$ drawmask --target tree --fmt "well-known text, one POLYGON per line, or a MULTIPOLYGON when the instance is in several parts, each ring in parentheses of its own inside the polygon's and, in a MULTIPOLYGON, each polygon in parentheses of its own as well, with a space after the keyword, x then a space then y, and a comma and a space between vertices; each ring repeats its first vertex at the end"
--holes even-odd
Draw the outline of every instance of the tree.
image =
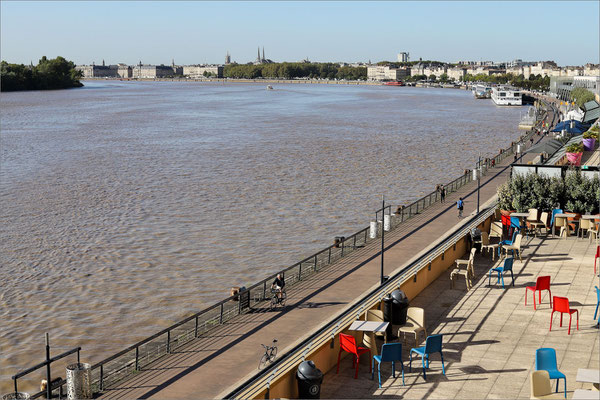
POLYGON ((432 75, 429 75, 429 80, 434 81, 436 81, 436 76, 434 74, 430 74, 432 75))
POLYGON ((449 79, 447 74, 445 73, 443 73, 440 77, 440 81, 443 82, 447 82, 448 80, 449 79))
POLYGON ((82 75, 81 71, 76 70, 73 62, 67 60, 60 56, 54 59, 48 59, 44 55, 39 61, 38 66, 26 66, 22 64, 12 64, 2 61, 0 68, 1 84, 1 91, 34 90, 61 89, 83 86, 80 81, 82 75))
POLYGON ((581 87, 577 87, 572 90, 570 95, 571 97, 571 101, 575 101, 576 105, 579 107, 583 106, 583 104, 589 101, 591 101, 595 98, 593 93, 586 89, 581 87))

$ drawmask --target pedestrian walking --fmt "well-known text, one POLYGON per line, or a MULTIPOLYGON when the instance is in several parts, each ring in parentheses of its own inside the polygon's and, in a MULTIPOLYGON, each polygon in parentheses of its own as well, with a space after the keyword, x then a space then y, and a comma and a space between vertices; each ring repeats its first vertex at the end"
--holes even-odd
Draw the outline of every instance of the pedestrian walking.
POLYGON ((463 217, 464 203, 462 197, 457 201, 458 217, 458 218, 462 218, 463 217))
POLYGON ((440 195, 440 199, 441 203, 444 203, 445 201, 445 190, 444 185, 438 185, 438 191, 440 195))

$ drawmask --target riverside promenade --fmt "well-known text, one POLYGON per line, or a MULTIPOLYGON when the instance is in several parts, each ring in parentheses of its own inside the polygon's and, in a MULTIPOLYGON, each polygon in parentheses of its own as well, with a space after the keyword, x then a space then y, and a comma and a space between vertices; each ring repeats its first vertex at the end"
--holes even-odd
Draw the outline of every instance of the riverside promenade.
MULTIPOLYGON (((264 351, 260 344, 270 344, 273 338, 278 338, 279 355, 284 353, 342 310, 380 281, 380 240, 375 240, 328 267, 289 288, 287 306, 282 310, 270 311, 265 301, 263 307, 233 319, 185 345, 140 371, 131 377, 104 391, 100 397, 110 399, 155 398, 179 399, 198 398, 222 398, 257 372, 258 362, 264 351)), ((429 246, 450 229, 460 223, 455 204, 459 197, 463 197, 465 204, 465 216, 475 211, 477 204, 477 181, 472 181, 455 192, 448 195, 445 203, 436 203, 385 235, 385 272, 390 272, 403 265, 415 255, 429 246)), ((481 179, 480 203, 484 203, 495 196, 497 186, 508 179, 512 157, 508 157, 481 179)), ((534 157, 526 155, 523 163, 534 157)))

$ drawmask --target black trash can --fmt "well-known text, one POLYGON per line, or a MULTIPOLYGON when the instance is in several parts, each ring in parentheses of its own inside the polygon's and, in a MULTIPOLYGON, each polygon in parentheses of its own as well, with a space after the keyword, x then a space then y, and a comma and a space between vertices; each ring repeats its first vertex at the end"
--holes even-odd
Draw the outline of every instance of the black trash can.
POLYGON ((393 301, 392 297, 389 295, 382 299, 382 304, 384 319, 385 322, 389 322, 388 326, 386 329, 386 333, 388 340, 393 340, 391 339, 397 338, 392 329, 392 315, 393 301))
POLYGON ((395 290, 391 293, 392 301, 392 324, 397 325, 402 325, 406 324, 407 315, 407 311, 409 303, 408 299, 403 291, 399 290, 395 290))
POLYGON ((320 399, 321 387, 323 379, 323 374, 315 365, 313 361, 304 361, 299 365, 296 376, 298 386, 299 398, 304 399, 320 399))

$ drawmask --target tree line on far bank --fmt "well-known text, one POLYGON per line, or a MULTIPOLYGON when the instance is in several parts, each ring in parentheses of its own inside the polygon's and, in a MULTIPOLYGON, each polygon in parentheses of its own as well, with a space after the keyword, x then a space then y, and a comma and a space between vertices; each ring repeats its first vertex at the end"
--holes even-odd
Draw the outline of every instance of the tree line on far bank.
POLYGON ((367 67, 362 67, 340 66, 334 63, 295 63, 283 62, 281 63, 274 63, 254 65, 250 64, 231 64, 224 67, 224 77, 229 78, 243 78, 247 79, 266 78, 293 79, 295 78, 324 79, 367 80, 367 67))
POLYGON ((83 86, 79 80, 82 76, 81 71, 76 71, 74 63, 60 56, 54 59, 47 59, 45 56, 41 58, 36 66, 31 65, 27 66, 22 64, 10 64, 5 61, 0 62, 0 83, 1 91, 44 90, 63 89, 83 86))

